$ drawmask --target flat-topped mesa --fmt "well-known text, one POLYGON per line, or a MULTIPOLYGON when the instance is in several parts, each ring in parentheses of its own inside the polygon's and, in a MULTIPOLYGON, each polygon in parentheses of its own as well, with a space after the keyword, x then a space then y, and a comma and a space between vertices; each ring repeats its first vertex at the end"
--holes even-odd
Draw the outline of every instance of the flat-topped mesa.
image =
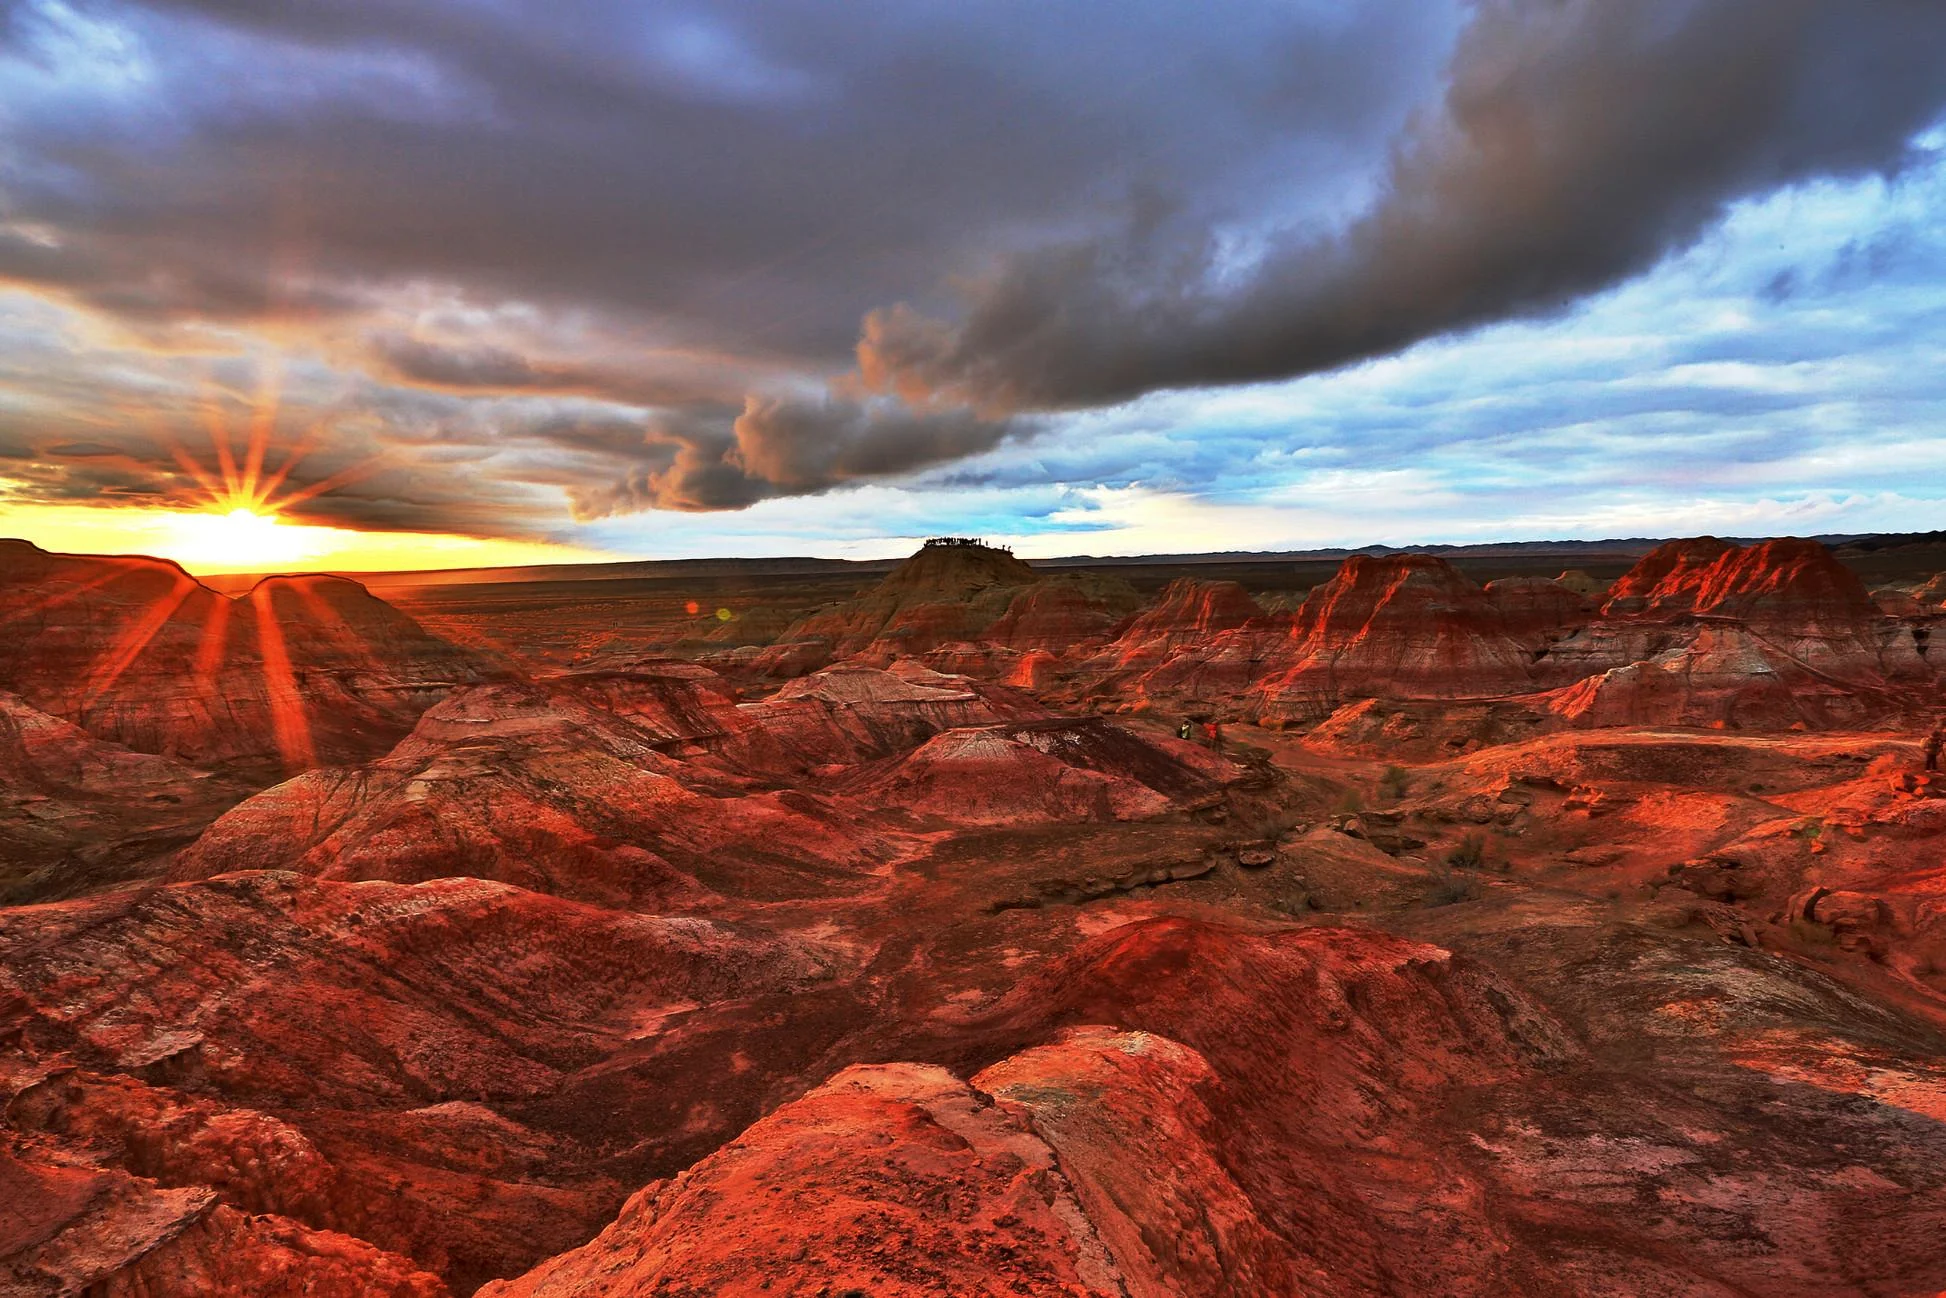
POLYGON ((975 639, 1006 612, 1019 590, 1042 579, 1040 574, 1005 550, 950 537, 927 545, 897 567, 875 586, 855 597, 801 617, 793 623, 756 662, 757 671, 774 677, 793 676, 860 653, 882 665, 901 655, 923 654, 950 642, 975 639))
POLYGON ((1038 581, 1042 575, 1004 548, 992 547, 958 538, 949 538, 927 543, 885 577, 874 590, 873 594, 894 594, 903 598, 922 597, 941 599, 962 598, 975 591, 995 586, 1022 586, 1038 581))
POLYGON ((1480 587, 1446 561, 1428 555, 1396 554, 1379 557, 1360 555, 1347 559, 1330 582, 1314 590, 1295 616, 1286 669, 1267 678, 1261 687, 1266 713, 1280 719, 1317 719, 1347 699, 1362 697, 1474 697, 1517 693, 1530 688, 1529 652, 1509 634, 1504 614, 1480 587))

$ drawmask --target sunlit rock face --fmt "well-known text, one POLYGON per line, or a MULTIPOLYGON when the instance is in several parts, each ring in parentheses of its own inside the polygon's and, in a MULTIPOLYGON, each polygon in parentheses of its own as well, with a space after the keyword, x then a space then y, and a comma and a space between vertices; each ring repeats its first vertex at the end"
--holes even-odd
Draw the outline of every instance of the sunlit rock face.
POLYGON ((235 600, 206 588, 171 563, 147 559, 49 555, 21 542, 0 542, 0 617, 10 633, 0 639, 0 686, 98 736, 130 748, 202 764, 230 762, 295 770, 323 761, 370 757, 396 741, 427 706, 457 685, 480 679, 483 669, 469 654, 437 638, 351 580, 318 576, 270 578, 235 600))
POLYGON ((1353 556, 1329 583, 1312 591, 1294 617, 1290 666, 1262 684, 1266 707, 1280 713, 1324 715, 1347 698, 1391 694, 1413 697, 1458 697, 1519 692, 1530 684, 1529 655, 1511 633, 1502 610, 1480 587, 1443 560, 1418 554, 1380 557, 1353 556))
POLYGON ((1550 707, 1581 724, 1652 724, 1833 727, 1868 723, 1907 711, 1936 676, 1913 626, 1884 612, 1854 574, 1816 542, 1785 539, 1742 548, 1707 539, 1660 546, 1616 583, 1599 620, 1547 649, 1538 670, 1548 680, 1573 679, 1550 707))
MULTIPOLYGON (((893 852, 885 838, 794 796, 750 789, 748 782, 671 756, 666 711, 643 718, 639 701, 630 699, 631 715, 618 715, 561 690, 507 683, 458 693, 422 716, 413 732, 383 759, 357 768, 322 767, 265 791, 226 814, 177 862, 177 878, 202 878, 238 869, 293 869, 328 879, 413 881, 473 876, 591 902, 661 909, 687 909, 719 891, 782 895, 840 887, 847 871, 863 869, 893 852)), ((723 720, 747 725, 732 705, 723 720)), ((605 677, 603 695, 616 697, 615 681, 605 677)))
POLYGON ((0 912, 0 966, 12 1161, 0 1161, 0 1181, 22 1191, 0 1241, 19 1292, 215 1295, 322 1293, 445 1294, 438 1272, 460 1292, 587 1238, 620 1202, 620 1189, 573 1143, 500 1113, 534 1101, 674 1007, 804 985, 823 975, 826 959, 804 943, 739 933, 707 920, 620 914, 469 878, 420 885, 330 883, 260 871, 118 896, 0 912))

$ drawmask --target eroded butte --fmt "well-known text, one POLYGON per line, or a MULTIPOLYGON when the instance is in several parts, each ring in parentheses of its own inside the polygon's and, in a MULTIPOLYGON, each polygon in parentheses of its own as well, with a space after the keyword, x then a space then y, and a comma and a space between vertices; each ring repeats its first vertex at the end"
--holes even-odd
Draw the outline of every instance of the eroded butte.
POLYGON ((1942 582, 1805 542, 1690 540, 1557 575, 1414 554, 1359 555, 1309 575, 1286 565, 1036 567, 978 545, 931 545, 896 569, 411 587, 306 576, 221 593, 156 560, 65 557, 0 542, 0 1292, 24 1295, 667 1295, 1586 1295, 1928 1298, 1946 1289, 1946 787, 1924 756, 1940 714, 1942 582))

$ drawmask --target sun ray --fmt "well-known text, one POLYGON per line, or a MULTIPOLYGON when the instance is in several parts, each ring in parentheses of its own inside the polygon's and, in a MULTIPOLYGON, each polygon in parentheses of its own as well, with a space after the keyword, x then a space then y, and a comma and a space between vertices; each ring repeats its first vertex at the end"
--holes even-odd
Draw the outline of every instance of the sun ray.
POLYGON ((0 627, 16 621, 43 614, 128 575, 140 562, 120 556, 102 556, 103 561, 115 565, 107 570, 12 611, 0 620, 0 627))
POLYGON ((206 423, 215 453, 222 482, 224 500, 234 500, 239 495, 240 481, 227 418, 221 407, 221 395, 207 379, 204 384, 203 404, 206 423))
POLYGON ((268 443, 278 417, 282 374, 281 363, 273 360, 266 368, 253 409, 249 428, 240 494, 244 505, 252 509, 261 508, 266 501, 259 488, 268 443))
POLYGON ((390 460, 391 456, 380 454, 356 463, 300 490, 286 494, 276 502, 276 508, 282 511, 310 500, 338 487, 370 477, 383 469, 390 460))
POLYGON ((123 632, 106 658, 97 663, 84 690, 82 705, 84 709, 91 708, 115 683, 137 659, 193 592, 201 588, 199 583, 185 574, 178 574, 176 582, 169 593, 156 600, 145 612, 138 622, 123 632))
POLYGON ((268 583, 260 583, 249 594, 255 610, 266 695, 271 714, 273 731, 280 755, 287 770, 294 772, 316 765, 315 747, 302 696, 298 688, 283 633, 274 608, 273 590, 268 583))
POLYGON ((211 604, 209 613, 205 620, 192 668, 193 675, 201 694, 212 695, 216 693, 218 671, 226 652, 228 624, 235 604, 230 598, 219 595, 211 604))

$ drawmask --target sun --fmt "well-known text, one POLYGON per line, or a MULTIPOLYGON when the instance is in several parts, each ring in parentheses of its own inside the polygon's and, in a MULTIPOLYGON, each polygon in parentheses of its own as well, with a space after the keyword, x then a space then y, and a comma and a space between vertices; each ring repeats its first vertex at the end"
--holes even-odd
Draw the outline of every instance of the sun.
POLYGON ((270 571, 307 562, 332 549, 335 529, 287 525, 273 513, 261 512, 246 506, 218 507, 203 511, 170 513, 164 524, 169 534, 165 554, 194 570, 270 571))

